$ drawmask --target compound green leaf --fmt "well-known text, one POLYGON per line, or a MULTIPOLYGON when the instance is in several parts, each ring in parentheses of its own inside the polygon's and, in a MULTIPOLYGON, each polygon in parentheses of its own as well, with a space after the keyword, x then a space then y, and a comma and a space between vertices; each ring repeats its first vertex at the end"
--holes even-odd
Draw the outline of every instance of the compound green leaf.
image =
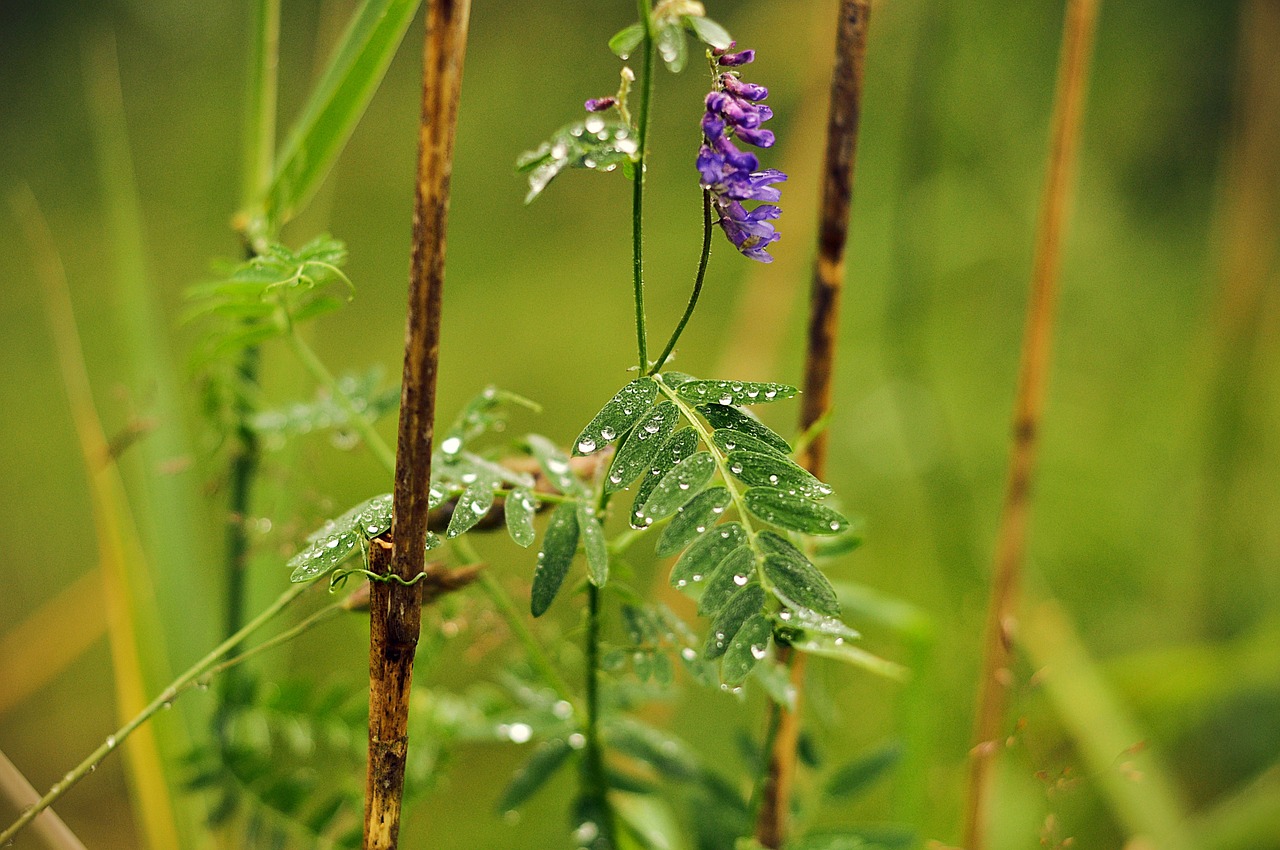
POLYGON ((811 499, 821 499, 831 494, 832 489, 803 468, 771 451, 766 453, 739 450, 730 452, 726 458, 730 472, 749 486, 773 487, 811 499))
POLYGON ((827 579, 809 561, 792 559, 783 555, 769 554, 764 559, 763 570, 772 585, 775 595, 790 608, 806 608, 823 615, 834 616, 839 615, 839 604, 834 591, 827 579))
POLYGON ((691 16, 684 16, 684 22, 700 41, 713 48, 720 50, 728 50, 733 43, 732 37, 725 28, 713 20, 702 16, 691 16))

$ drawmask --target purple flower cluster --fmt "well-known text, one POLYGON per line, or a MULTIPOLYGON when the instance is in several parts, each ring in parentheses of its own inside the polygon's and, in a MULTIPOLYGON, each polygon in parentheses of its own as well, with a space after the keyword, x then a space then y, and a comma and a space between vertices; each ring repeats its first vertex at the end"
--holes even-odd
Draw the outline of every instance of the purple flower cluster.
MULTIPOLYGON (((718 75, 715 88, 706 98, 706 111, 702 120, 704 139, 697 160, 702 186, 710 191, 720 217, 718 222, 731 242, 744 256, 762 262, 771 262, 773 258, 765 249, 780 237, 771 222, 780 215, 780 208, 772 203, 780 199, 780 191, 772 185, 787 180, 787 175, 778 169, 759 170, 759 162, 755 154, 739 149, 733 139, 761 148, 771 147, 775 141, 774 134, 760 125, 772 117, 772 110, 761 102, 769 95, 766 87, 740 81, 735 72, 727 71, 718 75), (765 202, 751 210, 744 208, 742 201, 765 202)), ((752 62, 756 55, 752 49, 734 53, 715 51, 720 67, 733 68, 752 62)))

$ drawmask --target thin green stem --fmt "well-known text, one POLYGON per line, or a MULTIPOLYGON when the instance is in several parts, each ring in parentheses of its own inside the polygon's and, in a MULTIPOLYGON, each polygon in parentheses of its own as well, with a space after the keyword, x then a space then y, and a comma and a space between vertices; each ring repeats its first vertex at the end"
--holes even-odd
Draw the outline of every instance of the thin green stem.
POLYGON ((600 588, 587 582, 588 610, 586 643, 586 701, 587 721, 585 731, 585 770, 588 787, 595 799, 598 816, 602 820, 598 825, 607 847, 618 848, 615 818, 608 796, 608 782, 604 762, 604 750, 600 735, 600 630, 600 588))
POLYGON ((703 234, 700 260, 689 302, 684 313, 672 334, 666 346, 652 368, 651 373, 657 374, 668 360, 694 312, 698 302, 703 285, 708 264, 712 237, 712 219, 710 190, 704 188, 702 195, 703 223, 703 234))
POLYGON ((0 834, 0 846, 5 846, 37 816, 55 802, 82 779, 95 769, 102 759, 116 749, 136 730, 159 711, 170 706, 180 694, 197 683, 219 660, 230 653, 247 637, 272 619, 314 585, 300 584, 287 589, 265 610, 182 673, 140 712, 121 727, 58 782, 34 805, 22 813, 20 817, 0 834))
POLYGON ((389 474, 395 474, 395 454, 362 411, 358 410, 352 400, 339 386, 337 381, 317 355, 291 324, 286 338, 304 367, 318 383, 325 387, 348 415, 350 425, 389 474))
POLYGON ((651 0, 637 0, 637 8, 644 33, 641 45, 643 81, 641 85, 638 133, 638 146, 633 187, 632 217, 633 221, 633 284, 639 369, 642 374, 648 371, 647 333, 644 304, 643 261, 643 203, 651 100, 653 88, 654 42, 652 30, 651 0))

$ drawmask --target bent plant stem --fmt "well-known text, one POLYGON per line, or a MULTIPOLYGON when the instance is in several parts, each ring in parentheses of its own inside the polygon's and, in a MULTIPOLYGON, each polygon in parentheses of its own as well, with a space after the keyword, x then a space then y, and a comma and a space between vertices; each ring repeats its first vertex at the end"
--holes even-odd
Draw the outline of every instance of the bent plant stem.
MULTIPOLYGON (((835 65, 832 78, 821 197, 818 249, 812 281, 800 428, 806 434, 827 415, 830 409, 841 291, 845 274, 845 261, 863 85, 863 68, 870 11, 870 0, 841 0, 838 14, 835 65)), ((755 830, 757 842, 769 848, 780 848, 788 839, 790 806, 796 767, 800 702, 803 692, 804 656, 785 648, 779 651, 779 660, 789 665, 797 700, 792 711, 777 702, 772 705, 769 723, 771 744, 755 830)), ((817 478, 824 479, 828 435, 819 429, 796 460, 817 478)))
POLYGON ((708 264, 711 244, 712 232, 711 197, 709 189, 703 189, 703 233, 700 260, 689 302, 670 339, 650 371, 651 375, 660 372, 672 353, 677 343, 696 308, 702 289, 708 264))
POLYGON ((969 850, 984 850, 992 795, 993 770, 1002 735, 1016 627, 1016 613, 1031 503, 1030 496, 1045 398, 1060 267, 1061 243, 1072 189, 1085 90, 1099 0, 1069 0, 1065 17, 1045 184, 1039 212, 1031 284, 1013 420, 1010 465, 995 552, 994 572, 988 605, 980 683, 965 816, 964 846, 969 850))
POLYGON ((653 38, 651 0, 637 0, 637 7, 644 36, 641 44, 643 81, 641 86, 638 131, 638 147, 633 186, 632 214, 633 248, 633 289, 639 369, 642 375, 649 371, 644 301, 643 264, 643 199, 648 147, 648 134, 651 102, 653 87, 653 72, 655 47, 653 38))
MULTIPOLYGON (((379 575, 392 574, 409 583, 423 571, 430 509, 429 500, 445 263, 446 233, 454 143, 470 6, 469 0, 438 0, 427 5, 423 55, 422 86, 404 363, 393 496, 392 545, 376 539, 371 546, 370 570, 379 575)), ((364 823, 364 848, 386 850, 397 847, 408 744, 409 696, 421 622, 421 586, 373 580, 370 597, 370 711, 364 823)))
MULTIPOLYGON (((182 693, 195 685, 214 668, 219 660, 233 651, 244 639, 271 620, 307 591, 313 585, 301 584, 290 588, 283 593, 265 610, 199 660, 179 676, 135 716, 109 736, 102 744, 71 770, 36 803, 0 834, 0 846, 4 846, 13 839, 37 816, 54 803, 82 779, 94 770, 103 759, 122 744, 129 736, 158 712, 167 707, 182 693)), ((246 655, 255 654, 255 649, 246 655)))

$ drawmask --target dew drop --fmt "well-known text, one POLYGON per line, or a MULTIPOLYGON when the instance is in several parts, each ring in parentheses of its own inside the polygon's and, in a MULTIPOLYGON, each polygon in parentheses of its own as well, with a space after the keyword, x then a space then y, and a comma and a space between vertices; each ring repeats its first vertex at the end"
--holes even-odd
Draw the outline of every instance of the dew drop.
POLYGON ((841 527, 840 522, 833 520, 829 526, 833 531, 838 531, 841 527))
POLYGON ((576 732, 569 735, 567 739, 567 742, 572 749, 580 749, 585 746, 585 736, 581 733, 576 732))
POLYGON ((584 438, 579 441, 577 448, 579 452, 586 454, 592 452, 596 449, 596 441, 590 438, 584 438))
POLYGON ((770 474, 768 477, 770 484, 777 484, 779 480, 777 474, 770 474))
POLYGON ((116 746, 117 741, 114 735, 107 737, 106 742, 106 746, 110 749, 116 746))
POLYGON ((724 405, 730 405, 733 401, 733 396, 727 393, 723 393, 718 399, 718 403, 724 405))
POLYGON ((528 724, 522 723, 515 723, 510 725, 507 731, 507 736, 513 743, 524 743, 530 740, 532 736, 532 729, 528 724))
POLYGON ((606 426, 601 429, 600 436, 606 441, 612 440, 617 436, 616 432, 613 428, 606 426))
POLYGON ((730 472, 736 475, 741 474, 743 470, 743 466, 739 463, 735 463, 730 466, 730 472))
POLYGON ((684 647, 680 653, 682 658, 683 658, 687 661, 693 661, 696 657, 696 651, 690 647, 684 647))
POLYGON ((747 583, 748 579, 747 575, 740 574, 736 574, 733 578, 734 584, 738 586, 743 586, 747 583))
POLYGON ((458 453, 462 446, 462 440, 458 437, 454 436, 446 439, 440 444, 441 451, 447 455, 453 455, 458 453))
POLYGON ((755 659, 759 660, 764 658, 766 654, 766 649, 764 646, 752 645, 750 649, 752 655, 755 659))
POLYGON ((585 119, 584 126, 587 132, 596 133, 604 128, 604 120, 596 116, 585 119))

